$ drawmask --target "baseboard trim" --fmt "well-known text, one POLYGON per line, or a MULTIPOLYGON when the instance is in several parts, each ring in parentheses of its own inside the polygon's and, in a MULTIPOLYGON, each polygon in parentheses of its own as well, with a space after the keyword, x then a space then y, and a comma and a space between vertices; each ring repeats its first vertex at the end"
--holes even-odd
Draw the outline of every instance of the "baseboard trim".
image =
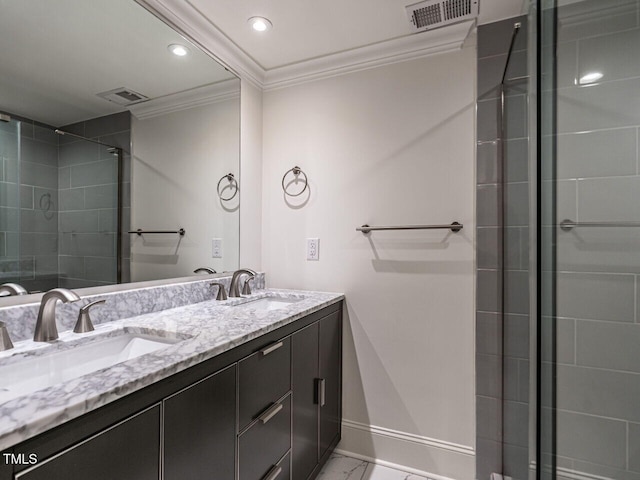
POLYGON ((409 467, 378 459, 356 453, 335 448, 334 453, 354 458, 398 470, 412 474, 422 476, 434 480, 455 480, 455 479, 409 467))
POLYGON ((343 420, 342 424, 343 428, 349 428, 364 431, 373 434, 414 443, 421 445, 442 449, 457 453, 471 456, 475 456, 475 451, 473 447, 458 444, 441 440, 399 431, 382 427, 374 426, 348 420, 343 420))

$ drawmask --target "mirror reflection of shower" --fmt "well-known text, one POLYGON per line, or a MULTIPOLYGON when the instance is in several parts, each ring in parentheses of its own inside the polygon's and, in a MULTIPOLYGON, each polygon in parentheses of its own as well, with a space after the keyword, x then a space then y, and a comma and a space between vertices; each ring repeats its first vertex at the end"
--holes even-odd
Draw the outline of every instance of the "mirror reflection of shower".
MULTIPOLYGON (((91 121, 59 128, 4 113, 0 118, 0 283, 13 282, 24 285, 31 293, 57 287, 78 288, 87 286, 115 284, 122 281, 123 207, 123 163, 126 152, 120 145, 128 146, 130 136, 128 131, 117 135, 102 135, 93 127, 92 139, 80 134, 91 121)), ((123 124, 121 116, 130 114, 126 113, 101 117, 92 123, 105 126, 117 121, 123 124)))

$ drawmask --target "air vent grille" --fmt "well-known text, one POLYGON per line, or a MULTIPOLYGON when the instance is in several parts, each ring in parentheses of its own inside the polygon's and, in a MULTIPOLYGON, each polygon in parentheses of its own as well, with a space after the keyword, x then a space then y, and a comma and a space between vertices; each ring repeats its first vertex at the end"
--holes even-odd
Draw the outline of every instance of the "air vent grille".
POLYGON ((99 93, 96 95, 116 104, 126 106, 136 104, 147 100, 149 98, 131 89, 121 87, 116 89, 105 92, 99 93))
POLYGON ((471 13, 471 0, 447 0, 443 2, 443 5, 445 20, 449 20, 468 15, 471 13))
POLYGON ((440 9, 439 5, 433 5, 418 9, 413 12, 414 22, 417 28, 421 28, 442 22, 442 18, 440 9))
POLYGON ((427 0, 406 7, 407 15, 415 31, 422 31, 459 22, 477 17, 479 6, 478 7, 479 0, 427 0))

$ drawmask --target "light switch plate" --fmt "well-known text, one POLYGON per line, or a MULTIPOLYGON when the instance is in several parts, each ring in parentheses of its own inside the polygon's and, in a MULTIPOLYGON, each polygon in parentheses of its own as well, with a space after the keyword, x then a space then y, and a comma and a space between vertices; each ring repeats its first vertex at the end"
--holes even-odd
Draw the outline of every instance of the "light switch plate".
POLYGON ((307 260, 312 261, 319 261, 319 238, 307 238, 307 260))
POLYGON ((220 238, 213 238, 212 241, 212 258, 222 258, 222 239, 220 238))

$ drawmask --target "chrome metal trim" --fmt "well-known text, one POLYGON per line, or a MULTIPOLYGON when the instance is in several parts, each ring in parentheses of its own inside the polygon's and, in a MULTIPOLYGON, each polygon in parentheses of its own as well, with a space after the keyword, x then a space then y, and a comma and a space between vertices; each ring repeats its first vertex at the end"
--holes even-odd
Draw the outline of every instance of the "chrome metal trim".
POLYGON ((14 347, 9 335, 9 333, 5 323, 0 321, 0 351, 4 351, 12 349, 14 347))
POLYGON ((571 231, 575 227, 630 227, 634 228, 636 227, 640 227, 640 222, 624 222, 626 221, 618 222, 577 222, 567 219, 566 219, 559 223, 560 228, 564 231, 571 231))
POLYGON ((226 293, 224 284, 223 284, 219 282, 213 282, 208 285, 213 286, 218 286, 218 292, 217 290, 216 300, 219 301, 223 301, 228 299, 227 293, 226 293))
POLYGON ((279 341, 274 343, 273 343, 266 347, 260 350, 260 353, 264 356, 265 356, 282 347, 284 343, 282 342, 284 341, 279 341))
POLYGON ((221 177, 217 185, 217 189, 218 197, 223 201, 229 201, 233 199, 238 193, 239 189, 239 185, 233 173, 229 173, 221 177), (220 190, 220 185, 225 178, 229 181, 230 185, 234 185, 234 192, 232 196, 226 197, 221 196, 224 189, 220 190))
POLYGON ((269 408, 261 415, 257 418, 263 423, 261 424, 265 424, 268 422, 280 412, 284 408, 282 403, 276 403, 269 408))
POLYGON ((272 469, 263 477, 263 480, 274 480, 279 476, 283 469, 278 465, 274 465, 272 469))
POLYGON ((175 231, 171 231, 151 230, 146 230, 138 229, 134 231, 128 231, 129 234, 138 234, 136 235, 140 236, 143 234, 179 234, 180 236, 184 236, 186 232, 185 229, 181 228, 179 230, 175 231))
POLYGON ((114 145, 109 144, 105 143, 95 140, 76 134, 62 130, 58 129, 55 129, 54 132, 59 135, 65 136, 69 136, 77 138, 93 143, 98 144, 103 146, 117 149, 121 149, 121 148, 114 145))
POLYGON ((106 299, 101 299, 90 303, 80 308, 78 316, 77 321, 73 329, 74 333, 84 333, 89 332, 95 330, 91 320, 90 315, 90 308, 97 304, 102 304, 106 303, 106 299))
POLYGON ((322 408, 326 403, 326 381, 323 377, 316 380, 318 380, 318 402, 317 402, 322 408))
POLYGON ((308 186, 308 178, 304 171, 302 171, 300 167, 296 166, 290 169, 283 175, 281 184, 285 194, 292 197, 296 197, 301 195, 307 190, 308 186), (304 176, 304 188, 299 192, 295 194, 288 193, 287 187, 289 184, 285 185, 285 179, 289 173, 293 173, 296 178, 301 174, 304 176))
POLYGON ((372 231, 379 230, 418 230, 441 229, 449 229, 453 232, 457 232, 461 230, 464 226, 458 222, 452 222, 451 224, 427 225, 417 225, 395 226, 372 226, 365 224, 360 227, 356 228, 356 231, 360 231, 364 234, 368 234, 372 231))

